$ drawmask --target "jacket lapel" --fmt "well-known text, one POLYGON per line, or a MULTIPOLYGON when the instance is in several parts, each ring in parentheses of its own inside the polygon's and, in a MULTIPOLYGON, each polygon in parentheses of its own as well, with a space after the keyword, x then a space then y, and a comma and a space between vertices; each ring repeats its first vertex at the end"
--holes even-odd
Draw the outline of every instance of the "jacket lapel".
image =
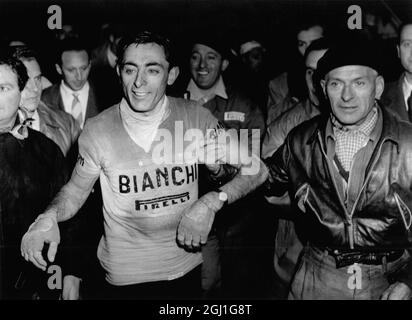
POLYGON ((52 101, 51 105, 56 106, 57 106, 59 110, 65 111, 64 105, 60 91, 60 84, 56 84, 51 90, 50 97, 51 95, 52 101))
POLYGON ((389 106, 402 120, 409 121, 409 117, 404 100, 402 84, 403 84, 404 75, 402 74, 398 81, 397 81, 395 86, 394 86, 391 94, 389 97, 391 101, 389 102, 389 106))
POLYGON ((37 110, 39 115, 40 121, 40 132, 44 134, 49 137, 51 137, 54 135, 53 131, 58 130, 59 130, 59 124, 50 116, 48 112, 43 109, 44 108, 39 107, 37 110))
POLYGON ((87 119, 96 116, 98 113, 94 91, 93 87, 90 84, 89 89, 88 100, 86 109, 86 113, 85 118, 87 119))

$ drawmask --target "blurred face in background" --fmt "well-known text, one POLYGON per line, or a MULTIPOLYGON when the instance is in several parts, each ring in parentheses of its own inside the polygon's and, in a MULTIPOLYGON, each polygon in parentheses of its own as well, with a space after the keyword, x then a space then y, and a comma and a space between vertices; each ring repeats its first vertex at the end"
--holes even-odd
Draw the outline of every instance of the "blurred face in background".
POLYGON ((259 47, 255 47, 257 48, 254 48, 248 52, 242 55, 242 60, 244 64, 248 67, 248 69, 254 72, 258 72, 262 66, 263 64, 264 56, 264 52, 263 48, 259 47))
POLYGON ((27 72, 29 78, 24 89, 21 94, 20 107, 30 112, 34 112, 37 108, 40 102, 42 90, 42 86, 41 77, 42 77, 40 67, 36 59, 28 59, 22 60, 22 61, 26 68, 27 72))
POLYGON ((302 56, 303 56, 307 48, 313 41, 323 37, 323 28, 320 26, 316 25, 306 30, 301 30, 297 35, 297 41, 298 49, 302 56))
POLYGON ((409 81, 412 85, 412 24, 411 24, 404 26, 401 32, 400 37, 400 42, 397 48, 398 50, 398 55, 401 61, 401 63, 406 72, 409 77, 409 81))
POLYGON ((79 51, 64 51, 61 57, 62 62, 61 66, 56 63, 56 70, 63 78, 64 83, 72 90, 75 91, 81 90, 86 83, 87 82, 91 66, 88 54, 86 50, 79 51))
POLYGON ((325 49, 323 50, 314 50, 309 52, 308 54, 305 62, 306 66, 306 83, 308 88, 309 98, 314 105, 318 106, 319 104, 319 100, 317 96, 316 87, 314 84, 313 79, 313 75, 317 68, 318 61, 321 59, 327 50, 325 49))

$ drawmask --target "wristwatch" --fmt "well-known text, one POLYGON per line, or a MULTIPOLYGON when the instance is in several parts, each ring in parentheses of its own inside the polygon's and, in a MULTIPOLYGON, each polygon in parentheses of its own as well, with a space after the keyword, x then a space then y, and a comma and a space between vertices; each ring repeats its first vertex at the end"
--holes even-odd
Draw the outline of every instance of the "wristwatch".
POLYGON ((222 205, 221 209, 225 208, 228 204, 228 197, 227 193, 223 191, 219 188, 214 189, 213 191, 218 193, 218 196, 219 200, 223 202, 223 207, 222 205))

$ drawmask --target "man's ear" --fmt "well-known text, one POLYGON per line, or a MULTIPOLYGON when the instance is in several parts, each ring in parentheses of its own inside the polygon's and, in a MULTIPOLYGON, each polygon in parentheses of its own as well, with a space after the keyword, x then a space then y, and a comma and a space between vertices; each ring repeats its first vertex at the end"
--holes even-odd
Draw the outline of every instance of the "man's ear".
POLYGON ((322 88, 323 94, 324 92, 325 97, 327 97, 326 86, 326 82, 323 78, 321 81, 320 79, 320 84, 322 88))
POLYGON ((229 65, 229 60, 225 59, 222 61, 221 70, 222 72, 226 70, 229 65))
POLYGON ((61 69, 60 65, 56 64, 55 65, 56 70, 59 75, 63 75, 62 69, 61 69))
POLYGON ((397 53, 399 59, 400 57, 400 46, 399 45, 395 46, 397 47, 397 53))
POLYGON ((379 74, 375 80, 375 99, 380 99, 382 94, 384 90, 384 78, 381 76, 379 74))
POLYGON ((167 83, 168 85, 172 85, 174 83, 178 76, 180 72, 180 70, 178 66, 174 66, 169 70, 168 75, 167 83))
POLYGON ((120 69, 119 64, 116 64, 116 72, 119 77, 120 77, 120 69))

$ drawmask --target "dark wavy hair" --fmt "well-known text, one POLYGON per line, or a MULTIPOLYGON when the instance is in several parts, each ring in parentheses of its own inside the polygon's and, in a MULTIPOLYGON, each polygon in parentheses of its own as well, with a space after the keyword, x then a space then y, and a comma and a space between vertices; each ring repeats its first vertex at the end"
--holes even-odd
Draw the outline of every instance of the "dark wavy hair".
POLYGON ((14 57, 8 52, 7 51, 5 52, 0 52, 0 65, 5 65, 9 66, 16 75, 17 77, 19 89, 21 91, 23 90, 28 80, 28 76, 26 68, 24 64, 18 59, 14 57))
POLYGON ((133 35, 128 35, 123 38, 120 42, 118 48, 118 65, 121 67, 124 61, 124 54, 127 48, 131 45, 137 46, 141 44, 153 43, 157 44, 163 48, 165 55, 166 59, 169 64, 169 69, 177 65, 173 50, 171 41, 167 38, 161 35, 148 31, 143 31, 133 35))
POLYGON ((38 61, 39 60, 38 57, 37 53, 31 48, 28 46, 25 45, 22 45, 18 46, 10 47, 10 54, 15 58, 21 60, 30 60, 34 59, 38 61))

